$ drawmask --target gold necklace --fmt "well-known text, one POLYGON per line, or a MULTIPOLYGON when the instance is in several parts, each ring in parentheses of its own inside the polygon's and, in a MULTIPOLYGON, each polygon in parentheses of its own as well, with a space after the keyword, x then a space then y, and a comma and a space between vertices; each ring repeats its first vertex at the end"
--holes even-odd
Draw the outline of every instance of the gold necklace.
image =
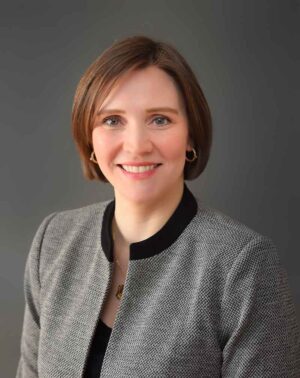
MULTIPOLYGON (((118 300, 120 300, 122 297, 124 286, 124 284, 119 284, 118 287, 117 291, 115 295, 118 300)), ((115 257, 116 262, 120 269, 123 274, 124 274, 124 273, 123 269, 122 269, 118 259, 115 257)), ((115 234, 113 230, 112 231, 112 236, 114 243, 115 241, 115 234)))
MULTIPOLYGON (((116 294, 115 294, 117 299, 120 300, 122 296, 124 287, 124 284, 119 284, 118 287, 116 294)), ((122 272, 123 273, 125 272, 122 269, 118 259, 116 259, 116 263, 119 265, 120 269, 122 272)))

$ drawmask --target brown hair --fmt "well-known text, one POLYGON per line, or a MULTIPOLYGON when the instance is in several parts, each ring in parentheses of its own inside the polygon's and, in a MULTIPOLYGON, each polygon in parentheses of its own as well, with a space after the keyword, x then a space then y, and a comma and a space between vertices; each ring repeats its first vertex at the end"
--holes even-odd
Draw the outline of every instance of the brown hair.
POLYGON ((96 179, 108 182, 97 164, 90 161, 90 156, 93 150, 92 139, 92 132, 95 115, 96 104, 103 103, 117 81, 127 71, 137 69, 142 69, 152 65, 164 70, 168 75, 172 77, 183 99, 188 119, 189 136, 198 156, 193 162, 186 162, 184 169, 184 180, 191 180, 197 178, 204 170, 208 162, 212 141, 212 120, 208 105, 201 88, 194 74, 186 61, 174 47, 168 43, 151 39, 145 36, 137 35, 115 42, 98 57, 90 66, 79 81, 75 94, 72 111, 72 132, 81 160, 84 176, 90 180, 96 179))

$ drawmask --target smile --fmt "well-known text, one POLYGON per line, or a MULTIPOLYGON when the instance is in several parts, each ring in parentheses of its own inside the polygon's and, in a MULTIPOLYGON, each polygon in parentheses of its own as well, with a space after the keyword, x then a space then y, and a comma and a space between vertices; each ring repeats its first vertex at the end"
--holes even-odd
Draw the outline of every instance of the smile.
POLYGON ((153 169, 160 165, 161 164, 155 164, 157 165, 141 166, 136 166, 124 165, 120 165, 122 168, 128 172, 132 172, 136 173, 145 172, 153 169))

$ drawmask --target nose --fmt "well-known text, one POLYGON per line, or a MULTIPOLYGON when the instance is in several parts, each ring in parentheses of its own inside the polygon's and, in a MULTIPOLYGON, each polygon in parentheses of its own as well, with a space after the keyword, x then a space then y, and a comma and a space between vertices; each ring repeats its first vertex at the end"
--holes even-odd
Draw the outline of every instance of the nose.
POLYGON ((130 129, 127 129, 125 134, 123 146, 124 150, 132 155, 140 155, 151 152, 153 148, 153 146, 150 135, 146 129, 142 127, 137 125, 138 126, 130 129))

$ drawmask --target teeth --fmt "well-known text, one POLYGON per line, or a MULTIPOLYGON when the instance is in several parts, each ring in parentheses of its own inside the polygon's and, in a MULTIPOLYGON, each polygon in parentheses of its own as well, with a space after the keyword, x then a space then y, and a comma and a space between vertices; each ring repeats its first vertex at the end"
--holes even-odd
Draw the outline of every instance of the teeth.
POLYGON ((133 172, 138 173, 147 171, 151 170, 155 168, 155 165, 145 166, 136 166, 122 165, 122 166, 125 170, 129 172, 133 172))

